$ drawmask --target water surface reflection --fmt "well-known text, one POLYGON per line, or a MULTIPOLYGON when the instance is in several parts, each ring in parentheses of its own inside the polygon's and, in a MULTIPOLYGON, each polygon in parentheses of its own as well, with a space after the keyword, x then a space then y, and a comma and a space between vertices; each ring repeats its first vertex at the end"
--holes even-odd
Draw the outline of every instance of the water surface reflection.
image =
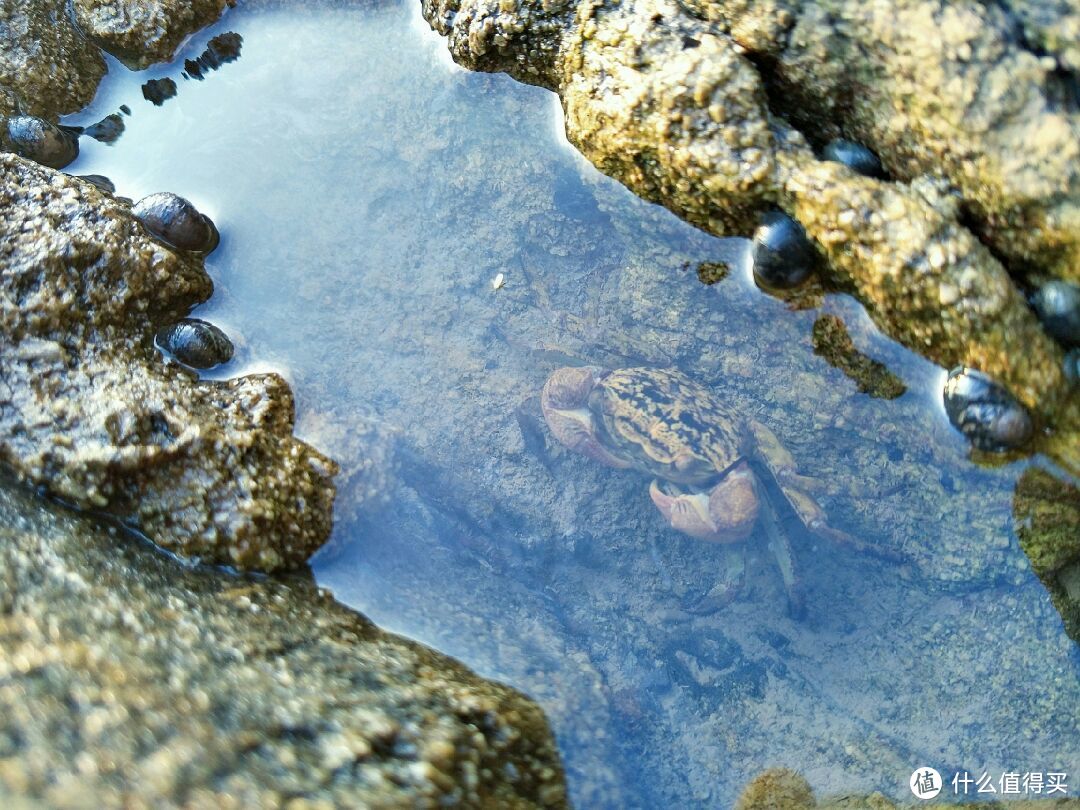
POLYGON ((333 6, 286 11, 241 8, 192 42, 175 64, 131 75, 115 64, 94 106, 71 123, 90 123, 124 104, 138 105, 117 145, 86 144, 73 173, 104 173, 132 199, 163 188, 189 197, 219 224, 224 242, 207 262, 219 291, 197 314, 227 329, 242 349, 224 374, 270 368, 286 373, 297 393, 300 433, 344 465, 334 540, 313 562, 319 581, 384 626, 427 642, 534 696, 547 710, 562 746, 575 802, 584 807, 729 806, 742 783, 764 766, 783 765, 803 771, 819 793, 878 789, 902 798, 915 765, 976 771, 1065 770, 1080 763, 1080 665, 1059 617, 1016 543, 1011 512, 1013 486, 1026 464, 980 469, 940 413, 941 371, 882 339, 853 300, 831 295, 819 309, 795 312, 754 289, 743 266, 706 288, 694 268, 736 260, 737 245, 705 236, 598 174, 564 143, 552 95, 505 78, 458 71, 412 7, 333 6), (827 542, 786 521, 806 603, 804 618, 792 618, 761 526, 746 540, 746 585, 731 604, 704 612, 693 608, 717 583, 727 552, 671 530, 649 500, 647 477, 602 466, 562 448, 543 423, 537 395, 554 368, 582 364, 676 368, 774 430, 804 473, 825 484, 821 501, 831 524, 900 558, 891 562, 827 542), (892 400, 873 398, 814 351, 813 323, 824 312, 844 320, 858 349, 889 367, 907 389, 892 400), (138 100, 147 79, 172 76, 226 30, 243 36, 243 56, 204 82, 185 82, 160 110, 138 100))

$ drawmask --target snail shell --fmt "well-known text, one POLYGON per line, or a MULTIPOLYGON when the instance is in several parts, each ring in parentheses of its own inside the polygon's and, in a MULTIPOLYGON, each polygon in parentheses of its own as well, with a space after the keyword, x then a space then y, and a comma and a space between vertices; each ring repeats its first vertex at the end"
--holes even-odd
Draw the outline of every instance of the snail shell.
POLYGON ((885 172, 880 160, 870 149, 858 143, 842 139, 836 139, 827 144, 822 153, 822 158, 827 161, 838 162, 858 173, 865 176, 881 179, 885 178, 885 172))
POLYGON ((155 335, 155 344, 182 364, 201 370, 209 369, 227 362, 233 357, 234 350, 232 342, 221 329, 201 319, 187 318, 163 328, 155 335))
POLYGON ((62 129, 39 117, 22 115, 12 117, 7 120, 6 135, 11 149, 19 155, 55 169, 60 169, 75 160, 79 153, 78 138, 69 131, 62 129))
POLYGON ((950 422, 979 450, 999 452, 1023 446, 1033 435, 1032 420, 1026 409, 1003 387, 984 373, 963 367, 951 370, 944 389, 944 406, 950 422))
POLYGON ((170 192, 159 192, 145 197, 133 205, 132 212, 152 234, 162 241, 179 249, 205 254, 215 250, 220 240, 219 232, 210 218, 199 212, 190 201, 170 192))
POLYGON ((795 287, 802 283, 810 276, 817 264, 817 253, 801 225, 783 212, 773 211, 763 215, 762 223, 754 233, 752 254, 754 276, 761 285, 767 288, 786 289, 795 287))

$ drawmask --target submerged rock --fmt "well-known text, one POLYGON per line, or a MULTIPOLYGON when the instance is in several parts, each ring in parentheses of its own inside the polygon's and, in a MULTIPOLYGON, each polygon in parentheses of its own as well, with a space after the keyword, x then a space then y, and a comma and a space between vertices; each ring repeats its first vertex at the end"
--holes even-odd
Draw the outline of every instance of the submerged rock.
POLYGON ((56 169, 63 168, 76 159, 79 153, 78 137, 70 132, 56 126, 44 119, 33 116, 15 116, 7 119, 6 136, 3 140, 4 144, 17 154, 34 161, 56 169))
POLYGON ((220 238, 217 228, 209 217, 199 212, 190 201, 170 192, 159 192, 143 198, 132 206, 132 213, 152 234, 171 246, 184 250, 200 253, 211 253, 219 244, 220 238))
POLYGON ((565 807, 565 787, 556 747, 541 709, 517 691, 482 679, 452 659, 379 630, 363 617, 342 607, 307 578, 245 578, 181 565, 135 538, 39 500, 0 478, 0 737, 4 742, 0 802, 11 808, 20 798, 52 807, 290 807, 302 797, 304 806, 373 807, 565 807))
POLYGON ((976 449, 992 452, 999 452, 1024 446, 1031 438, 1034 429, 1029 414, 1007 391, 989 377, 975 370, 959 367, 950 372, 944 391, 945 410, 952 424, 969 439, 976 449))
POLYGON ((811 338, 815 353, 821 356, 855 382, 860 392, 884 399, 895 399, 907 391, 905 384, 883 364, 865 355, 856 348, 842 319, 832 314, 823 314, 814 322, 811 338))
POLYGON ((19 112, 50 117, 79 110, 93 99, 98 83, 106 71, 105 62, 97 48, 87 40, 68 17, 68 0, 0 0, 0 19, 8 23, 0 26, 0 115, 19 112))
POLYGON ((270 570, 299 565, 329 536, 334 464, 292 436, 293 400, 285 381, 273 374, 254 375, 219 383, 194 381, 186 370, 163 366, 152 347, 152 335, 163 325, 176 321, 211 294, 211 282, 195 257, 177 254, 149 238, 126 206, 79 180, 9 155, 0 156, 0 362, 0 459, 23 479, 77 505, 110 513, 143 530, 156 542, 179 553, 247 568, 270 570))
POLYGON ((205 370, 228 362, 232 359, 234 351, 233 344, 221 329, 203 320, 192 318, 185 318, 158 331, 154 338, 157 346, 183 364, 196 369, 205 370))

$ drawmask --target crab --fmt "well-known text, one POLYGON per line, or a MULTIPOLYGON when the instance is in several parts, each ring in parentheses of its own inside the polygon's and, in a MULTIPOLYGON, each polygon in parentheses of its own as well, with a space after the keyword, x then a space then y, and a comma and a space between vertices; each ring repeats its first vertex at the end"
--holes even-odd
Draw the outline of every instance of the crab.
POLYGON ((726 545, 728 574, 700 604, 711 606, 730 600, 740 585, 745 562, 734 544, 746 540, 759 520, 764 523, 770 551, 778 562, 793 615, 801 612, 803 604, 788 538, 778 529, 776 514, 753 468, 768 472, 801 524, 817 536, 870 551, 858 540, 827 524, 824 512, 811 493, 823 490, 818 480, 799 474, 793 458, 767 426, 743 415, 713 392, 674 370, 650 368, 603 369, 589 366, 560 368, 552 373, 542 389, 541 406, 546 423, 560 443, 610 467, 636 470, 653 475, 649 490, 652 501, 671 527, 694 538, 726 545))

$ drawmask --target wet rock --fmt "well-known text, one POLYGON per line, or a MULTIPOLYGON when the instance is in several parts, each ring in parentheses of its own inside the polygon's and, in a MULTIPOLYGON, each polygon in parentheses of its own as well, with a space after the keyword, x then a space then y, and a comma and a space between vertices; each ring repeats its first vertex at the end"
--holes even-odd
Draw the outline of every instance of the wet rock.
POLYGON ((185 60, 185 66, 184 75, 191 79, 202 80, 206 73, 216 70, 223 65, 234 61, 240 57, 243 39, 240 34, 233 32, 227 32, 216 36, 211 39, 202 53, 195 59, 185 60))
POLYGON ((870 150, 860 144, 842 139, 837 139, 828 143, 823 150, 822 159, 840 163, 862 175, 880 179, 885 177, 884 169, 878 157, 870 150))
POLYGON ((300 564, 329 536, 334 464, 292 437, 293 399, 285 382, 275 375, 255 375, 220 383, 197 382, 183 368, 163 366, 152 346, 152 334, 210 296, 211 284, 198 260, 175 253, 150 239, 126 207, 83 182, 8 154, 0 162, 0 354, 4 375, 0 387, 0 459, 22 479, 80 506, 106 512, 141 528, 154 541, 179 553, 248 568, 271 570, 300 564))
POLYGON ((888 370, 885 365, 865 355, 856 348, 842 319, 832 314, 823 314, 814 322, 811 338, 815 353, 821 356, 855 382, 859 391, 884 399, 894 399, 906 392, 906 387, 901 379, 888 370))
POLYGON ((557 91, 562 99, 568 137, 596 166, 651 201, 716 234, 748 234, 762 212, 778 206, 800 223, 824 256, 829 276, 861 299, 884 332, 947 368, 961 364, 981 368, 1002 382, 1022 403, 1076 434, 1080 413, 1069 404, 1059 348, 1045 335, 1007 271, 980 240, 985 238, 1010 259, 1065 278, 1080 272, 1080 143, 1073 119, 1053 108, 1044 93, 1045 67, 1001 25, 1001 12, 992 4, 955 5, 926 0, 896 6, 845 0, 765 3, 644 0, 614 5, 523 0, 497 5, 481 0, 425 0, 424 16, 448 41, 454 60, 472 69, 503 72, 557 91), (847 135, 875 151, 899 183, 885 183, 816 158, 798 127, 823 140, 847 135))
POLYGON ((145 82, 141 87, 143 98, 156 106, 161 106, 167 100, 176 96, 177 92, 177 86, 174 80, 168 77, 158 79, 152 79, 145 82))
POLYGON ((1033 426, 1027 411, 1004 389, 990 377, 975 370, 959 367, 950 372, 944 391, 945 410, 952 424, 969 439, 974 447, 980 450, 995 452, 1021 447, 1031 439, 1033 426))
POLYGON ((102 143, 113 144, 118 140, 125 130, 125 125, 123 119, 119 113, 112 113, 101 120, 85 128, 84 134, 102 143))
POLYGON ((171 192, 159 192, 143 198, 132 207, 132 213, 152 234, 169 245, 184 250, 200 253, 211 253, 218 245, 220 237, 216 227, 209 217, 199 212, 191 202, 171 192))
POLYGON ((76 22, 85 34, 105 50, 115 55, 133 69, 142 69, 156 62, 167 61, 187 36, 217 20, 228 5, 234 4, 231 0, 192 0, 188 2, 177 0, 127 0, 119 3, 114 0, 73 0, 72 4, 76 22))
POLYGON ((196 318, 185 318, 158 331, 155 337, 155 344, 166 353, 181 363, 195 369, 205 370, 228 362, 232 359, 234 351, 233 344, 222 330, 212 324, 196 318))
POLYGON ((3 145, 21 156, 53 168, 62 168, 76 159, 79 153, 78 138, 70 132, 56 126, 44 119, 32 116, 14 116, 6 120, 6 136, 3 140, 3 145))
POLYGON ((564 807, 567 801, 556 747, 540 708, 517 691, 481 679, 454 660, 377 629, 363 617, 339 605, 308 578, 247 578, 181 565, 128 534, 100 526, 21 491, 4 478, 0 483, 0 735, 4 742, 0 789, 5 808, 22 800, 50 807, 283 807, 302 795, 307 806, 370 807, 564 807))
POLYGON ((782 212, 774 211, 762 216, 762 223, 755 231, 753 241, 753 271, 755 279, 766 288, 789 289, 800 285, 811 275, 817 262, 817 254, 800 224, 782 212))
POLYGON ((1057 340, 1067 347, 1080 347, 1080 285, 1062 281, 1050 281, 1042 286, 1031 299, 1033 305, 1047 331, 1057 340))
POLYGON ((53 116, 77 111, 92 100, 98 83, 106 70, 105 62, 97 48, 87 41, 68 17, 66 0, 0 0, 0 19, 6 22, 0 29, 0 114, 14 114, 16 110, 33 115, 53 116))

